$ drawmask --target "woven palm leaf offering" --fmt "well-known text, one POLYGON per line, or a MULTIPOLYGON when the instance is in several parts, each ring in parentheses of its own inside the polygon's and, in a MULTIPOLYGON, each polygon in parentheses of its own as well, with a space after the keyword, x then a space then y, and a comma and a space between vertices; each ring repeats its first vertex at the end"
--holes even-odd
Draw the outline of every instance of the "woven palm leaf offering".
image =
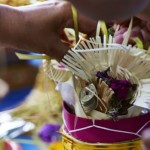
POLYGON ((115 42, 115 34, 121 29, 118 25, 113 33, 107 27, 105 23, 101 21, 98 24, 96 36, 88 39, 81 37, 78 42, 64 57, 61 63, 61 65, 69 69, 73 74, 68 81, 64 82, 58 84, 58 87, 61 92, 64 102, 63 115, 64 122, 63 133, 63 145, 64 149, 99 149, 121 149, 125 150, 130 149, 140 149, 140 139, 142 131, 150 126, 150 116, 149 112, 150 94, 150 57, 148 53, 149 50, 144 49, 144 42, 137 36, 131 37, 133 21, 132 18, 123 37, 122 43, 119 44, 115 42))
MULTIPOLYGON (((96 37, 92 37, 88 39, 82 36, 78 38, 76 37, 77 44, 69 50, 60 63, 51 60, 46 56, 39 56, 45 60, 43 64, 46 74, 58 84, 57 88, 61 93, 64 105, 63 110, 63 120, 64 124, 62 132, 63 138, 63 148, 66 150, 85 149, 94 150, 98 149, 105 150, 112 149, 117 150, 121 149, 124 150, 133 149, 140 150, 141 148, 140 138, 143 130, 150 127, 150 114, 149 110, 150 98, 150 59, 149 50, 150 52, 149 44, 143 36, 141 39, 141 34, 133 34, 133 20, 131 19, 130 23, 125 27, 124 32, 121 31, 122 27, 118 25, 113 28, 109 28, 102 20, 98 22, 96 37), (120 33, 121 39, 118 43, 117 33, 120 33)), ((76 33, 77 35, 77 23, 74 18, 76 33)))

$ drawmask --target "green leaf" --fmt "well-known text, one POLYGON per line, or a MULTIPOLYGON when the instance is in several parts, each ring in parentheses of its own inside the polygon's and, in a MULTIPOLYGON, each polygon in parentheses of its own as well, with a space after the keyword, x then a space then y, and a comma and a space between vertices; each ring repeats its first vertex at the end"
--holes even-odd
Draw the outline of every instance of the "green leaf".
POLYGON ((106 35, 106 40, 108 43, 108 32, 106 24, 104 21, 100 21, 101 25, 101 27, 103 35, 106 35))
POLYGON ((135 37, 131 39, 136 43, 136 44, 138 48, 143 49, 144 48, 143 43, 140 39, 141 38, 135 37))
POLYGON ((108 32, 106 24, 104 21, 98 21, 96 32, 96 36, 99 36, 100 34, 100 28, 102 32, 102 34, 106 36, 106 42, 108 42, 108 32))
POLYGON ((73 4, 71 8, 72 10, 73 19, 74 25, 75 35, 76 39, 76 43, 77 43, 79 39, 79 35, 78 24, 78 14, 76 9, 73 4))
POLYGON ((24 60, 32 60, 41 59, 45 59, 50 60, 50 57, 47 55, 34 55, 24 54, 16 52, 15 54, 16 54, 19 59, 24 60))
POLYGON ((98 21, 97 26, 96 32, 96 36, 99 36, 100 35, 101 23, 102 22, 98 21))
POLYGON ((147 51, 148 54, 150 54, 150 45, 147 51))

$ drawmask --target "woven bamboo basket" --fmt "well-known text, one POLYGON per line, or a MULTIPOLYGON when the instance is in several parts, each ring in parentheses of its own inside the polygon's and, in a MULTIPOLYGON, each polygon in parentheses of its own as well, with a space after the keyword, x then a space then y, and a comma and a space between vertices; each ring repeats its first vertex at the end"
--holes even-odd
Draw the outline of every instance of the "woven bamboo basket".
POLYGON ((77 140, 70 136, 66 134, 63 134, 62 139, 63 150, 142 150, 141 146, 141 142, 140 139, 133 140, 124 142, 115 143, 111 144, 113 143, 94 143, 96 144, 87 143, 77 140))

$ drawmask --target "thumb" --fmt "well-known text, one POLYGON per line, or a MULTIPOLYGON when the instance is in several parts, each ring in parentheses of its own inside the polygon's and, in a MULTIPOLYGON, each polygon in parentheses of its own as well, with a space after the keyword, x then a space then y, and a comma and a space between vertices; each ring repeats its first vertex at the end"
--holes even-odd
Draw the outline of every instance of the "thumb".
POLYGON ((96 33, 97 22, 81 14, 80 15, 79 13, 78 18, 79 31, 84 33, 90 35, 94 33, 96 33))
MULTIPOLYGON (((96 21, 92 19, 87 17, 80 13, 78 13, 78 19, 77 17, 78 21, 78 27, 80 32, 90 35, 90 34, 95 33, 96 29, 97 23, 96 21)), ((66 26, 64 27, 73 28, 74 28, 73 16, 72 11, 70 6, 70 10, 68 16, 67 14, 66 22, 66 26)))
POLYGON ((60 62, 63 58, 64 56, 68 51, 70 49, 69 46, 68 46, 62 42, 59 40, 61 39, 57 40, 56 39, 57 43, 53 43, 53 45, 55 46, 51 47, 50 52, 51 53, 50 56, 51 56, 56 59, 56 60, 60 62))
MULTIPOLYGON (((79 14, 78 19, 78 23, 79 31, 86 34, 90 36, 91 35, 95 35, 96 31, 96 29, 97 23, 91 19, 87 17, 86 17, 83 15, 79 14)), ((61 40, 60 42, 60 38, 59 38, 58 42, 55 47, 56 53, 55 58, 59 61, 61 61, 64 56, 68 51, 70 49, 68 45, 67 47, 67 44, 64 44, 61 40)), ((73 29, 73 19, 67 27, 72 27, 73 29)))

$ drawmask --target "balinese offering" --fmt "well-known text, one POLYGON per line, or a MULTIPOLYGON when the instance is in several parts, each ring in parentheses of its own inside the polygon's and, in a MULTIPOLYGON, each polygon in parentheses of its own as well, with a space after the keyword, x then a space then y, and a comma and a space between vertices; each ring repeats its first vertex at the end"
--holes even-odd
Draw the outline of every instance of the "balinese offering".
MULTIPOLYGON (((64 82, 58 82, 58 88, 62 95, 64 102, 63 117, 64 121, 63 134, 64 135, 63 142, 64 149, 70 150, 75 148, 82 149, 113 149, 111 148, 119 149, 122 147, 123 150, 132 149, 140 150, 140 139, 142 131, 150 126, 150 116, 149 112, 150 96, 150 59, 149 50, 146 50, 144 43, 138 36, 131 36, 132 30, 133 20, 131 20, 129 26, 124 34, 123 40, 120 44, 116 42, 116 38, 115 36, 119 30, 121 30, 119 25, 115 27, 115 31, 113 33, 110 27, 109 30, 104 22, 99 22, 98 24, 96 36, 88 39, 81 37, 78 42, 64 57, 61 63, 61 69, 66 70, 66 74, 69 79, 64 82), (73 73, 68 75, 68 70, 73 73)), ((54 75, 52 79, 56 79, 54 75)), ((65 76, 65 71, 63 75, 65 76)))
MULTIPOLYGON (((77 149, 82 150, 86 149, 87 150, 113 150, 130 150, 128 149, 142 150, 140 140, 142 133, 146 128, 150 128, 150 54, 150 32, 145 28, 141 29, 141 27, 135 25, 132 18, 129 24, 121 25, 107 25, 102 21, 98 22, 96 37, 92 37, 88 39, 84 36, 80 35, 77 44, 71 47, 71 48, 61 61, 61 63, 51 60, 46 56, 41 56, 39 57, 46 60, 43 63, 44 71, 50 78, 54 80, 57 85, 57 88, 61 94, 63 101, 63 119, 64 125, 62 129, 63 141, 63 146, 64 150, 73 150, 77 149)), ((68 35, 73 32, 68 31, 68 35)))

